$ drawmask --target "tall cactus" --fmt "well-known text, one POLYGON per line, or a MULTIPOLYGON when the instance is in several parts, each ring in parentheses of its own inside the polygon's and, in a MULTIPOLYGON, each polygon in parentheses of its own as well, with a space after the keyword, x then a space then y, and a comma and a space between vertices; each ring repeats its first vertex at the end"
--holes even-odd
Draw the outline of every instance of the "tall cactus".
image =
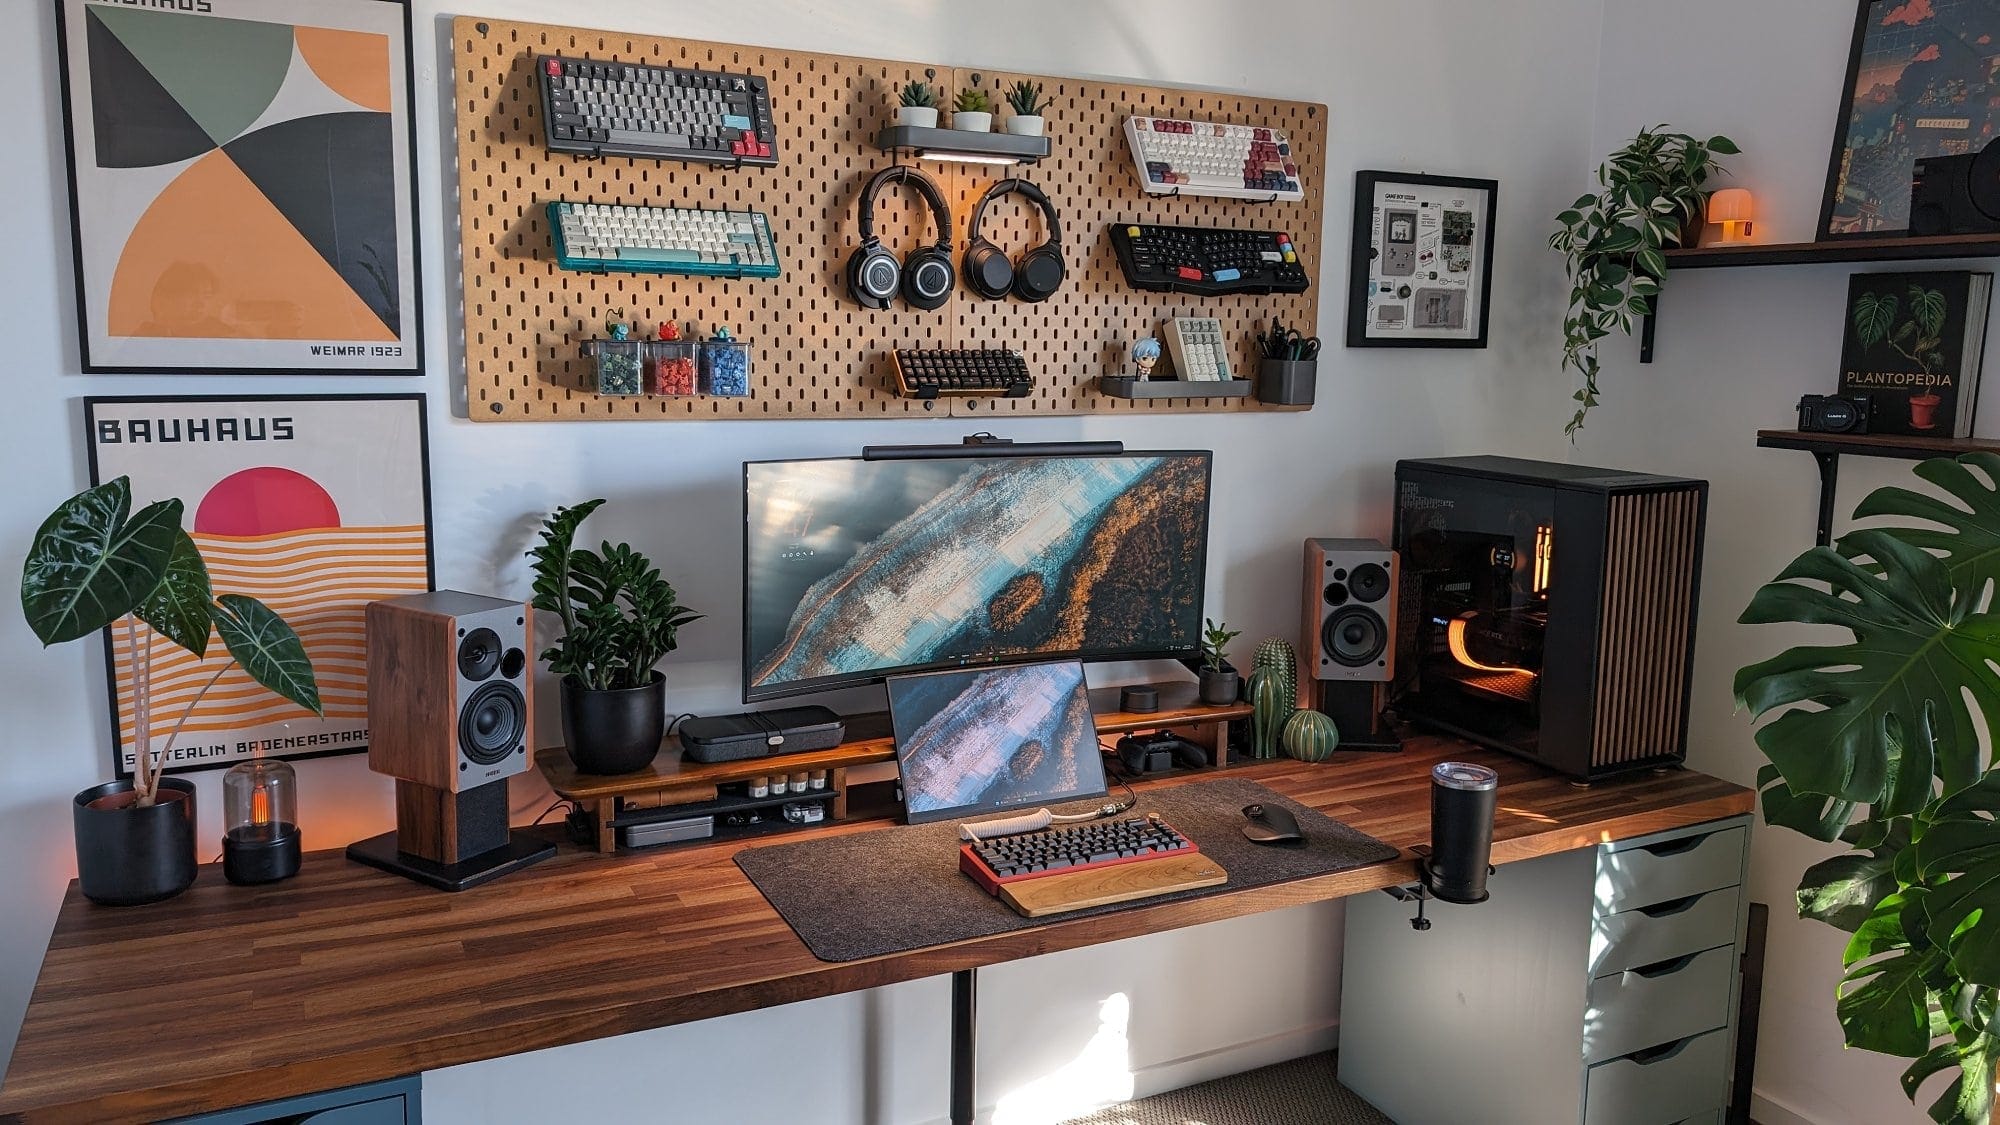
POLYGON ((1284 726, 1296 709, 1296 687, 1292 681, 1281 679, 1272 668, 1254 670, 1249 681, 1249 698, 1252 705, 1252 758, 1269 759, 1277 756, 1284 726))
POLYGON ((1292 685, 1292 703, 1296 706, 1297 658, 1293 646, 1285 639, 1273 637, 1265 640, 1259 645, 1253 660, 1252 671, 1269 668, 1275 670, 1278 676, 1285 684, 1292 685))
POLYGON ((1292 758, 1305 762, 1322 762, 1328 759, 1339 745, 1339 733, 1332 720, 1320 712, 1308 709, 1297 710, 1288 720, 1282 732, 1283 749, 1292 758))

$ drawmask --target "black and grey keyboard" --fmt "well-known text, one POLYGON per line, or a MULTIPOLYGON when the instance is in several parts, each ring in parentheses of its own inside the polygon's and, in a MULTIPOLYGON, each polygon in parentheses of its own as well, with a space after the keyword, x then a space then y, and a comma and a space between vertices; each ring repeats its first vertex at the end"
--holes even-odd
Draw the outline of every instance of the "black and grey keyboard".
POLYGON ((1278 231, 1153 225, 1113 224, 1110 231, 1114 250, 1128 284, 1137 289, 1214 296, 1237 294, 1301 293, 1311 284, 1288 233, 1278 231))
POLYGON ((997 893, 1000 885, 1011 881, 1199 851, 1193 843, 1156 814, 1059 826, 990 839, 973 841, 961 845, 961 869, 990 893, 997 893))
POLYGON ((1021 352, 1010 349, 899 349, 894 354, 896 379, 900 393, 907 397, 934 398, 944 395, 1000 395, 1008 397, 1026 397, 1033 392, 1034 380, 1021 352))
POLYGON ((674 159, 721 164, 776 165, 776 143, 766 78, 715 71, 597 61, 545 55, 538 57, 548 149, 558 153, 674 159))

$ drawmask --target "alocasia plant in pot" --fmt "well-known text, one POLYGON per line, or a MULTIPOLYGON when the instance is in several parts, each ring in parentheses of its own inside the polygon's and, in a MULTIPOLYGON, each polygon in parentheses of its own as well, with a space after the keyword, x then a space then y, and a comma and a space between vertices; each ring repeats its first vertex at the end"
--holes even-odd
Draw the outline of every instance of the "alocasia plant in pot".
POLYGON ((72 802, 80 889, 92 900, 116 906, 156 901, 184 891, 195 877, 194 787, 182 779, 163 777, 163 767, 188 716, 227 669, 238 664, 260 685, 316 714, 323 713, 317 683, 302 641, 278 614, 251 596, 214 593, 205 564, 182 524, 183 501, 167 498, 132 512, 130 480, 120 477, 65 500, 41 525, 26 556, 21 587, 23 613, 44 646, 73 640, 115 625, 133 657, 132 708, 135 742, 132 777, 85 789, 72 802), (202 659, 213 635, 219 636, 232 659, 214 671, 155 750, 151 669, 153 632, 202 659))
POLYGON ((602 543, 597 551, 573 546, 577 528, 605 500, 597 499, 558 509, 545 521, 541 544, 528 553, 534 561, 534 608, 558 615, 564 627, 563 636, 541 655, 560 678, 562 723, 567 750, 579 771, 596 775, 619 775, 642 769, 657 755, 665 727, 665 679, 654 666, 677 647, 677 629, 704 616, 678 604, 676 591, 649 559, 626 544, 602 543))
POLYGON ((1919 463, 1916 475, 1949 496, 1887 486, 1864 498, 1855 515, 1889 519, 1802 554, 1755 594, 1742 622, 1835 625, 1852 635, 1847 643, 1801 645, 1737 672, 1737 700, 1762 720, 1755 740, 1769 762, 1757 775, 1765 821, 1849 849, 1807 868, 1796 892, 1800 914, 1850 933, 1834 1007, 1848 1045, 1912 1060, 1901 1080, 1913 1102, 1934 1076, 1952 1074, 1927 1110, 1941 1124, 1987 1125, 1992 1111, 2000 1031, 2000 775, 1980 736, 2000 729, 2000 621, 1986 591, 2000 578, 2000 455, 1974 453, 1919 463))

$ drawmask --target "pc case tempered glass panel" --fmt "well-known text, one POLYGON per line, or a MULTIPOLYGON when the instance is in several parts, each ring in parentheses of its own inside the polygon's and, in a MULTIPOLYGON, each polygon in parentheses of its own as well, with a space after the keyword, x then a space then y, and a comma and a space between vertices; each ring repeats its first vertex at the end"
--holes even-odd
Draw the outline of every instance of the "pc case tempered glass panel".
POLYGON ((1430 715, 1531 754, 1540 740, 1541 683, 1554 557, 1554 495, 1550 489, 1460 478, 1425 476, 1404 479, 1399 486, 1406 649, 1402 658, 1410 688, 1430 715))

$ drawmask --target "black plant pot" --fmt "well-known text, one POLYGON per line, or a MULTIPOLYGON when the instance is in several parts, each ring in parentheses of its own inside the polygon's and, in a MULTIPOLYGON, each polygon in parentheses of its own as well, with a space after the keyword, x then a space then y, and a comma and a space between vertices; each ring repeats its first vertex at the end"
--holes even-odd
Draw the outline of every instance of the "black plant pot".
POLYGON ((579 772, 590 775, 611 776, 633 773, 650 764, 657 754, 665 731, 665 679, 657 670, 648 683, 636 688, 600 690, 585 688, 568 676, 561 681, 561 720, 567 750, 579 772))
POLYGON ((1204 704, 1219 706, 1237 703, 1241 685, 1241 675, 1234 670, 1218 671, 1203 670, 1200 674, 1199 699, 1204 704))
POLYGON ((83 790, 73 798, 73 822, 80 887, 85 897, 100 904, 117 906, 146 904, 170 898, 189 888, 196 876, 195 831, 195 786, 179 777, 162 779, 158 801, 152 806, 91 807, 93 802, 130 794, 134 787, 130 780, 109 782, 83 790))

